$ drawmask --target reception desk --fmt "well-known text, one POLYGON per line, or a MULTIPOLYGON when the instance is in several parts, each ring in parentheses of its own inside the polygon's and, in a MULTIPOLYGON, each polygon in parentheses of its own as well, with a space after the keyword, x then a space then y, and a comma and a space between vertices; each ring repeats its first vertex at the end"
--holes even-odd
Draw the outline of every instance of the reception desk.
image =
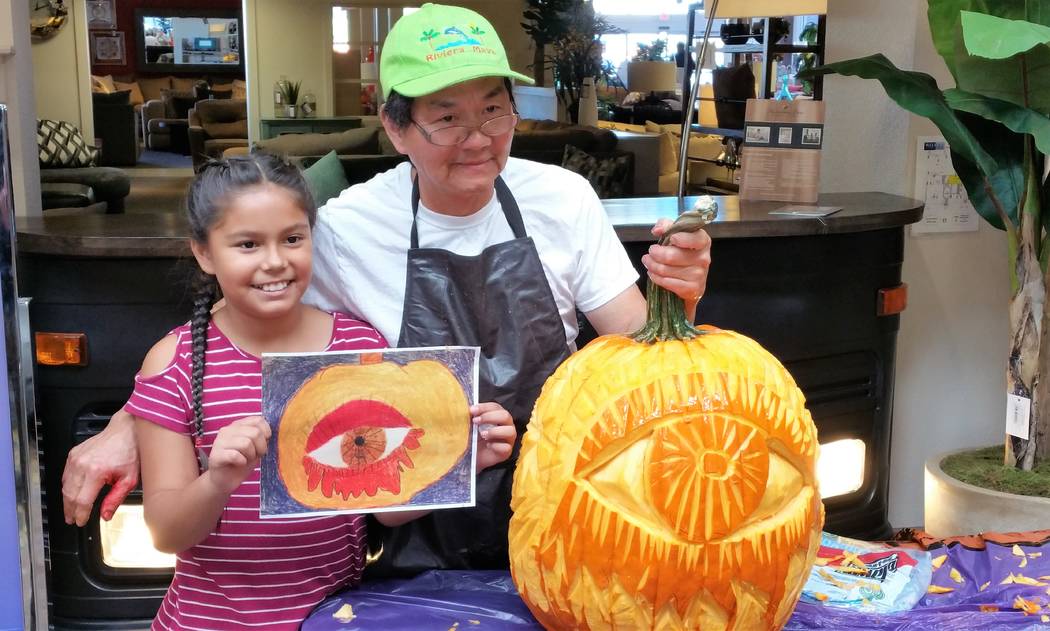
MULTIPOLYGON (((858 490, 826 500, 826 530, 860 538, 888 537, 887 502, 895 345, 900 315, 879 315, 879 292, 900 285, 905 226, 922 218, 920 202, 881 193, 826 194, 818 203, 843 209, 822 219, 769 214, 781 203, 742 203, 735 197, 718 198, 721 215, 707 229, 715 241, 708 289, 698 311, 697 321, 735 330, 757 339, 789 368, 805 394, 823 443, 843 439, 864 440, 864 479, 858 490)), ((137 570, 130 574, 100 563, 97 514, 85 530, 66 526, 61 519, 60 471, 71 446, 100 430, 129 394, 133 376, 151 344, 190 316, 190 297, 186 284, 193 270, 183 218, 168 213, 20 219, 18 223, 18 269, 21 295, 31 297, 31 325, 35 331, 86 332, 88 339, 87 367, 36 367, 38 408, 41 421, 52 572, 51 600, 57 629, 66 621, 151 618, 171 576, 165 571, 137 570)), ((675 198, 635 198, 603 201, 619 236, 636 265, 654 239, 648 230, 657 219, 676 215, 675 198)), ((581 343, 594 335, 583 328, 581 343)))

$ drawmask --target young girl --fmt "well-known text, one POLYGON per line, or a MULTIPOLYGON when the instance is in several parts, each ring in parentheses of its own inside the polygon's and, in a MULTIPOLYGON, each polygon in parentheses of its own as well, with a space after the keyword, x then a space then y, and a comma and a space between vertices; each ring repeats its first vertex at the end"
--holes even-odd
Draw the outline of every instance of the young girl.
MULTIPOLYGON (((317 211, 298 169, 275 157, 253 155, 206 164, 191 185, 187 204, 192 251, 206 279, 194 303, 193 319, 158 342, 147 354, 126 410, 137 417, 136 434, 141 455, 145 516, 157 549, 177 553, 176 574, 151 628, 155 629, 297 629, 312 608, 330 593, 360 580, 366 553, 364 516, 336 516, 262 521, 259 517, 259 459, 266 453, 270 429, 261 416, 261 353, 384 348, 385 340, 369 325, 339 313, 329 314, 300 303, 311 276, 311 231, 317 211), (225 303, 212 313, 213 302, 220 290, 225 303)), ((478 444, 477 470, 507 459, 516 435, 510 415, 495 403, 485 403, 470 408, 474 423, 489 425, 478 444)), ((380 513, 377 518, 388 525, 398 525, 423 513, 380 513)))

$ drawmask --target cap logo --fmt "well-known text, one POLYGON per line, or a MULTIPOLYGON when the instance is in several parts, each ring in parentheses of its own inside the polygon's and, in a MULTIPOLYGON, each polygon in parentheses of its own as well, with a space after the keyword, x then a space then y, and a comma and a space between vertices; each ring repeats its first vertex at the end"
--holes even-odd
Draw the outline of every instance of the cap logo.
POLYGON ((469 35, 459 28, 455 26, 446 27, 442 33, 432 28, 423 31, 419 41, 428 43, 433 53, 425 55, 425 61, 434 61, 440 58, 468 51, 466 47, 470 47, 470 52, 483 54, 498 55, 497 51, 485 46, 480 38, 486 31, 473 24, 468 24, 469 35), (434 41, 442 36, 447 40, 436 47, 434 41))

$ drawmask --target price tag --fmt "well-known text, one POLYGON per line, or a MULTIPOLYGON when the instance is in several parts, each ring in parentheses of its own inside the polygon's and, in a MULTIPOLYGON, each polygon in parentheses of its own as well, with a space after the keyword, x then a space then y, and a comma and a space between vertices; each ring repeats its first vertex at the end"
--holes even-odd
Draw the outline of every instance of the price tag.
POLYGON ((1007 394, 1007 401, 1006 428, 1006 434, 1027 440, 1030 436, 1030 426, 1029 426, 1031 406, 1031 399, 1011 394, 1007 394))

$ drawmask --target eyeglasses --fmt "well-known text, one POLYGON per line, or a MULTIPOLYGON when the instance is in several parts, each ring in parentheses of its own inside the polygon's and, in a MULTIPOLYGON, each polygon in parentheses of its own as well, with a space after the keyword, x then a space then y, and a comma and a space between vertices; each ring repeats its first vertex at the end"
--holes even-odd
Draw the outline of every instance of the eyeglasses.
POLYGON ((519 117, 517 113, 511 113, 489 119, 476 126, 449 126, 432 131, 428 131, 415 121, 411 121, 430 143, 439 146, 454 146, 466 141, 474 130, 478 130, 487 137, 494 137, 509 132, 516 126, 519 117))

